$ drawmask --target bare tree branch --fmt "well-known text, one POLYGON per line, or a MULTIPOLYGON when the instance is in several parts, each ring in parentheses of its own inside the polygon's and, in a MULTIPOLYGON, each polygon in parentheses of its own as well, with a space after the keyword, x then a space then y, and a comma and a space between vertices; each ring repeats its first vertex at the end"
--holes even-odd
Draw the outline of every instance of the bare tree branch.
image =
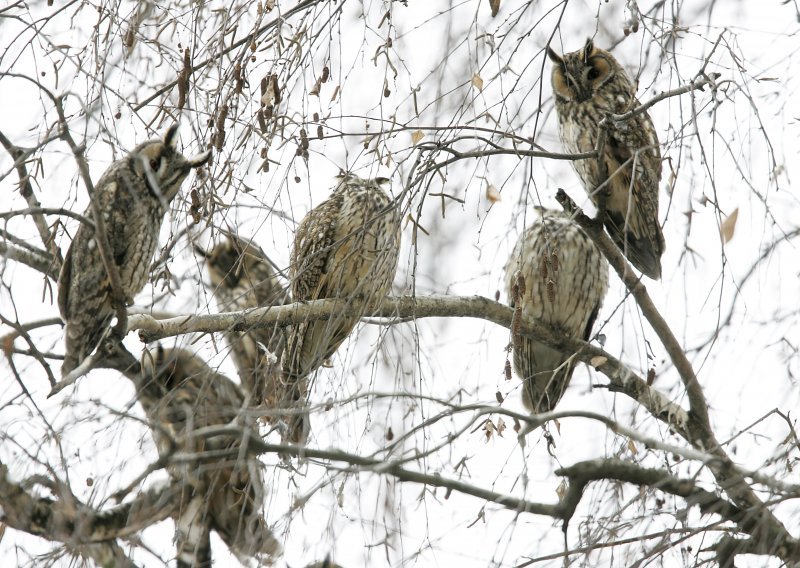
POLYGON ((172 516, 176 511, 181 487, 174 485, 167 485, 141 493, 132 501, 107 510, 98 511, 81 504, 76 507, 72 503, 34 495, 28 492, 23 485, 9 480, 7 466, 0 464, 0 520, 12 528, 63 543, 70 549, 95 559, 114 558, 123 562, 122 566, 133 566, 132 562, 119 556, 121 550, 114 540, 120 538, 129 538, 148 526, 172 516), (93 546, 101 543, 102 547, 93 546))

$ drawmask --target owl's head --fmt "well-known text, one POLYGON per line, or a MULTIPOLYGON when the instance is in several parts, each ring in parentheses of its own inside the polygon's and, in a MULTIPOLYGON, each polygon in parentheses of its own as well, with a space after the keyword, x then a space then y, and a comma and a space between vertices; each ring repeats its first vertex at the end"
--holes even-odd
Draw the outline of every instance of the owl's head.
POLYGON ((212 285, 216 288, 220 287, 233 288, 237 286, 241 278, 250 272, 250 265, 258 263, 266 263, 266 256, 260 247, 251 241, 231 234, 224 240, 214 247, 210 254, 205 255, 212 285))
POLYGON ((358 186, 363 187, 371 187, 380 189, 389 185, 391 181, 389 178, 381 177, 367 179, 350 172, 343 172, 336 176, 337 182, 337 186, 335 190, 341 189, 341 188, 358 186))
POLYGON ((606 51, 595 47, 590 37, 582 49, 560 56, 548 46, 547 53, 553 64, 551 79, 555 96, 562 102, 585 102, 589 100, 603 87, 616 78, 627 80, 624 71, 614 57, 606 51))
POLYGON ((139 145, 132 151, 129 157, 133 171, 144 180, 146 186, 154 196, 170 201, 176 196, 182 183, 192 169, 207 163, 211 155, 211 151, 207 150, 197 155, 187 158, 177 150, 177 139, 178 125, 174 124, 168 128, 162 139, 150 140, 139 145))

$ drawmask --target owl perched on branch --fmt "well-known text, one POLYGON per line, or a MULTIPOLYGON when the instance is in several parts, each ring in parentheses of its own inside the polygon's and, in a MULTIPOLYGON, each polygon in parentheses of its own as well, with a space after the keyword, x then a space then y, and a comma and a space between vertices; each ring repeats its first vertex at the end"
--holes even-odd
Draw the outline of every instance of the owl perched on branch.
MULTIPOLYGON (((210 157, 210 150, 188 159, 176 150, 178 126, 173 124, 166 132, 162 140, 150 140, 136 147, 132 152, 109 167, 96 185, 93 197, 102 213, 110 255, 117 268, 126 301, 132 302, 135 295, 142 290, 148 279, 150 266, 157 246, 160 229, 168 204, 178 193, 183 182, 191 170, 206 163, 210 157)), ((78 229, 66 255, 58 281, 58 303, 61 315, 66 323, 65 335, 66 351, 61 373, 66 375, 81 363, 97 346, 115 314, 111 281, 101 257, 93 227, 83 223, 78 229)), ((93 217, 91 205, 84 214, 91 221, 93 217)))
POLYGON ((185 484, 179 515, 176 521, 178 566, 210 566, 209 530, 215 530, 233 553, 242 560, 254 557, 267 561, 279 553, 281 548, 259 511, 263 504, 264 494, 257 458, 247 455, 242 444, 246 429, 236 430, 234 426, 247 422, 238 418, 245 400, 237 386, 226 377, 212 370, 196 355, 184 349, 163 349, 159 347, 144 355, 141 378, 137 380, 137 397, 147 416, 161 457, 167 460, 176 453, 198 455, 197 460, 182 460, 167 467, 174 481, 185 484), (202 436, 195 433, 214 426, 230 428, 224 433, 202 436))
MULTIPOLYGON (((645 110, 622 122, 609 121, 601 160, 593 159, 576 160, 572 162, 587 192, 595 204, 599 203, 601 190, 606 194, 604 225, 612 239, 632 264, 650 278, 657 280, 661 277, 661 259, 665 246, 658 216, 658 188, 661 175, 661 159, 659 143, 652 121, 645 110)), ((581 50, 560 56, 548 47, 547 53, 553 63, 552 82, 561 140, 570 154, 595 151, 602 128, 601 121, 610 114, 622 114, 639 106, 632 83, 624 69, 610 53, 595 47, 590 38, 581 50)))
MULTIPOLYGON (((506 289, 513 307, 522 309, 520 313, 569 337, 588 340, 608 288, 608 264, 598 249, 580 227, 563 214, 555 211, 542 210, 540 218, 522 233, 506 265, 506 289)), ((513 336, 513 359, 516 372, 524 382, 523 401, 527 409, 534 413, 550 412, 565 392, 574 370, 574 358, 527 337, 513 336)))
MULTIPOLYGON (((301 222, 296 232, 290 267, 293 299, 299 301, 334 298, 357 306, 359 313, 366 315, 379 306, 390 290, 397 266, 400 242, 400 213, 396 205, 380 187, 390 182, 386 178, 364 179, 352 174, 342 175, 330 198, 311 210, 301 222)), ((309 321, 288 328, 287 346, 282 362, 285 378, 292 384, 311 373, 333 354, 359 321, 360 317, 337 315, 327 320, 309 321)))
MULTIPOLYGON (((237 236, 231 235, 216 246, 209 254, 200 251, 205 256, 212 287, 220 311, 225 312, 280 305, 291 303, 291 295, 278 277, 265 253, 253 242, 237 236)), ((305 379, 300 380, 293 388, 288 388, 281 376, 280 362, 285 346, 285 331, 277 326, 265 328, 254 328, 245 332, 228 332, 224 335, 231 347, 232 357, 243 385, 251 394, 256 404, 263 404, 269 408, 285 408, 295 406, 299 399, 304 399, 307 390, 305 379)), ((287 428, 286 438, 293 443, 303 442, 308 425, 307 420, 300 414, 284 417, 287 428)))

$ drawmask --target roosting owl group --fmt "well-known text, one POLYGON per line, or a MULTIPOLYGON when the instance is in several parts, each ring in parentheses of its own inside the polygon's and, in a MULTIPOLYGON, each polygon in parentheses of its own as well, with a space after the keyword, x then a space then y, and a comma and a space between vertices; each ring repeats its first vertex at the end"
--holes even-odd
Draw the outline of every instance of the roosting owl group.
MULTIPOLYGON (((289 325, 262 324, 223 333, 240 380, 239 386, 213 370, 195 354, 179 349, 150 351, 129 375, 136 381, 138 399, 153 426, 154 439, 174 481, 185 486, 177 522, 179 565, 210 563, 208 532, 214 530, 240 556, 275 555, 280 547, 259 513, 264 499, 258 461, 247 456, 243 441, 230 433, 211 439, 196 435, 199 430, 245 423, 245 410, 259 408, 280 431, 283 443, 306 444, 311 427, 308 396, 314 374, 349 337, 362 317, 374 313, 392 288, 400 247, 401 219, 399 206, 383 189, 390 181, 384 178, 364 179, 350 173, 340 176, 329 198, 308 212, 296 228, 288 270, 282 271, 252 239, 227 231, 209 251, 196 246, 208 266, 209 288, 220 312, 251 310, 333 298, 339 309, 324 319, 293 320, 289 325), (175 451, 198 454, 197 461, 169 462, 175 451)), ((97 184, 90 207, 70 246, 60 274, 58 304, 66 325, 63 375, 69 375, 102 344, 121 301, 128 306, 147 283, 163 218, 189 172, 209 161, 210 151, 186 159, 176 148, 177 126, 172 126, 161 140, 149 140, 110 166, 97 184), (121 289, 115 291, 109 271, 116 272, 121 289), (110 265, 100 255, 106 246, 110 265)), ((650 117, 639 106, 631 80, 613 56, 588 41, 581 50, 560 56, 548 48, 560 137, 568 153, 588 153, 600 147, 602 155, 572 161, 586 192, 597 206, 608 234, 633 266, 652 279, 660 279, 664 242, 658 215, 658 186, 661 174, 660 148, 650 117)), ((506 292, 518 316, 532 318, 564 337, 589 341, 608 288, 608 264, 590 236, 566 213, 540 209, 538 219, 523 231, 505 266, 506 292)), ((523 403, 531 413, 553 411, 567 388, 577 361, 576 355, 516 333, 512 337, 514 367, 523 383, 523 403)))

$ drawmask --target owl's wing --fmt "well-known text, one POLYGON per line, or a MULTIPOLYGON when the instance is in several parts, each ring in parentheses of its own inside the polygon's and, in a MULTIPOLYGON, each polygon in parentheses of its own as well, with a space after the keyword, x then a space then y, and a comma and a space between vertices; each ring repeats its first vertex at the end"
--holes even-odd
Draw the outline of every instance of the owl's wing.
POLYGON ((628 140, 620 141, 625 134, 610 132, 607 140, 605 154, 607 173, 610 177, 607 207, 606 227, 615 244, 622 250, 635 267, 651 278, 658 279, 661 273, 660 258, 665 245, 658 219, 658 182, 660 178, 660 154, 657 143, 642 136, 628 136, 628 140), (649 148, 634 157, 635 148, 649 148), (636 164, 634 175, 634 160, 636 164))
POLYGON ((328 273, 331 259, 335 252, 335 239, 341 213, 342 200, 335 195, 324 202, 304 218, 297 230, 292 258, 292 263, 294 276, 292 286, 293 297, 298 300, 312 300, 328 297, 328 273))
POLYGON ((66 320, 68 316, 67 312, 70 284, 72 277, 73 251, 73 247, 71 242, 62 264, 59 276, 58 283, 57 300, 60 313, 63 319, 66 320))
MULTIPOLYGON (((295 300, 310 300, 343 297, 341 271, 336 270, 353 239, 346 239, 342 242, 337 242, 341 226, 346 224, 341 216, 343 201, 340 195, 334 194, 329 200, 323 203, 306 216, 297 231, 292 265, 294 270, 293 295, 295 300)), ((293 327, 289 332, 283 368, 289 375, 296 378, 308 375, 333 353, 350 332, 359 319, 338 316, 325 320, 302 322, 293 327)), ((295 399, 301 395, 295 392, 295 399)))

